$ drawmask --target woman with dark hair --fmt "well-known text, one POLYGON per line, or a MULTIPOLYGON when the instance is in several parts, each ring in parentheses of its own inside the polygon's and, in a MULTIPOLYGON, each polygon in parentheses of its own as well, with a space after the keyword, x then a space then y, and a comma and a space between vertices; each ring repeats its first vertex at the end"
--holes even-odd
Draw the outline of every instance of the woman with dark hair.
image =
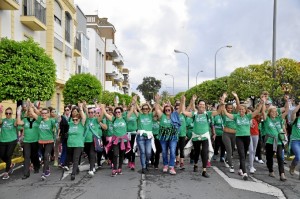
POLYGON ((18 125, 23 127, 23 133, 24 137, 23 142, 24 162, 24 166, 23 175, 22 179, 27 179, 30 175, 30 163, 31 161, 34 167, 34 173, 38 173, 40 168, 39 156, 38 154, 39 146, 38 142, 39 136, 39 124, 33 117, 31 112, 27 111, 25 115, 27 116, 22 119, 21 118, 22 113, 21 112, 22 107, 18 107, 17 114, 17 123, 18 125))
POLYGON ((151 164, 153 165, 155 169, 158 169, 159 162, 160 156, 160 154, 162 151, 161 145, 158 137, 159 131, 159 121, 158 116, 155 111, 155 108, 152 109, 153 113, 152 128, 152 132, 154 137, 154 141, 156 150, 155 152, 152 150, 151 164))
POLYGON ((113 154, 113 167, 111 176, 113 177, 117 175, 117 174, 122 175, 122 166, 125 153, 125 150, 127 153, 130 149, 130 143, 128 142, 127 129, 126 122, 122 116, 123 108, 121 107, 116 107, 114 110, 114 116, 112 116, 106 112, 105 105, 101 103, 101 108, 106 118, 112 122, 113 132, 112 139, 110 143, 106 146, 108 152, 112 146, 113 154))
POLYGON ((31 103, 29 110, 33 117, 39 124, 39 146, 41 153, 42 151, 44 165, 42 174, 41 179, 44 180, 50 175, 49 159, 51 154, 51 152, 54 146, 54 138, 56 127, 55 121, 49 118, 49 109, 45 108, 42 108, 41 112, 41 116, 38 115, 33 111, 34 105, 31 103))
POLYGON ((4 173, 2 177, 2 179, 9 179, 9 173, 10 175, 13 171, 14 163, 13 165, 11 161, 14 150, 17 144, 17 131, 16 127, 18 122, 14 119, 12 119, 12 109, 13 108, 9 107, 5 110, 5 114, 6 118, 2 119, 2 113, 3 115, 2 107, 1 105, 0 116, 0 123, 1 127, 0 140, 0 159, 2 159, 2 161, 6 163, 6 168, 4 173))
MULTIPOLYGON (((300 159, 300 122, 299 118, 300 114, 300 102, 297 107, 293 110, 291 118, 292 124, 292 132, 290 138, 290 148, 293 154, 295 154, 295 157, 292 162, 290 166, 290 174, 293 175, 294 175, 295 168, 297 165, 300 159)), ((299 178, 300 180, 300 176, 299 174, 299 178)))
MULTIPOLYGON (((175 166, 176 150, 177 143, 178 139, 179 128, 178 128, 174 125, 174 121, 171 120, 171 115, 173 112, 173 107, 169 104, 165 104, 162 111, 159 103, 160 99, 160 95, 156 95, 155 98, 155 111, 160 121, 160 127, 158 137, 160 141, 162 149, 163 162, 164 168, 163 166, 163 171, 164 173, 168 172, 168 166, 169 168, 169 172, 171 175, 175 175, 176 173, 174 166, 175 166), (168 161, 168 149, 170 149, 170 158, 168 161)), ((178 115, 178 121, 180 124, 180 120, 178 115)))
MULTIPOLYGON (((214 140, 216 135, 215 136, 214 128, 211 128, 211 117, 218 114, 216 113, 218 112, 207 111, 206 113, 206 105, 204 101, 200 100, 198 101, 197 112, 190 112, 185 110, 185 96, 182 96, 182 106, 183 114, 188 117, 192 117, 194 122, 194 126, 193 130, 192 137, 191 137, 194 148, 194 172, 198 172, 198 164, 199 156, 201 153, 202 165, 203 169, 202 172, 202 176, 206 178, 210 177, 206 170, 207 165, 209 157, 209 149, 211 145, 210 134, 210 130, 212 130, 212 136, 214 140)), ((194 95, 191 99, 190 104, 194 106, 197 97, 198 96, 194 95)))

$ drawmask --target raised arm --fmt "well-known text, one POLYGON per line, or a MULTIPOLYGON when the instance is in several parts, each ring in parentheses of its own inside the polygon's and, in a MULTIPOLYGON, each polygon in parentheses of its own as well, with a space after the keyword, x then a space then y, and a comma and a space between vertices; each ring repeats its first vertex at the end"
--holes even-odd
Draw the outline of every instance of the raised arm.
POLYGON ((158 94, 156 95, 155 96, 155 103, 156 101, 155 106, 155 111, 158 116, 158 118, 162 118, 161 117, 163 113, 161 109, 159 104, 160 98, 159 94, 158 94))
POLYGON ((33 103, 30 103, 29 107, 29 111, 32 115, 32 116, 36 121, 38 119, 38 115, 36 113, 34 109, 34 107, 33 103))
POLYGON ((15 124, 22 126, 24 125, 24 123, 21 119, 21 116, 22 106, 19 106, 17 109, 17 113, 16 111, 17 115, 17 119, 16 121, 17 123, 15 124))
POLYGON ((79 111, 81 117, 81 121, 82 125, 85 125, 86 117, 86 115, 83 110, 83 103, 78 103, 79 111))
POLYGON ((101 108, 103 113, 108 120, 112 121, 112 116, 110 115, 106 112, 105 105, 103 104, 101 104, 101 108))
POLYGON ((239 98, 235 91, 233 91, 232 94, 234 96, 236 103, 236 110, 239 110, 240 104, 239 98))
MULTIPOLYGON (((188 117, 192 117, 192 112, 190 112, 185 109, 186 98, 183 94, 181 97, 181 101, 180 106, 183 114, 188 117)), ((194 95, 193 96, 191 100, 190 104, 192 103, 194 104, 197 97, 198 96, 194 95)))
POLYGON ((289 96, 287 95, 284 96, 285 102, 284 110, 285 110, 282 114, 282 119, 285 119, 289 112, 289 96))

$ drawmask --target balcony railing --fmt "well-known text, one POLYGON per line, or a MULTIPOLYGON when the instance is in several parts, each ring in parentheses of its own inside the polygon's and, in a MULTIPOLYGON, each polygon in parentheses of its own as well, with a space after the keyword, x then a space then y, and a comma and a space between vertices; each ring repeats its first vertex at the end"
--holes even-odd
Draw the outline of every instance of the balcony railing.
POLYGON ((46 8, 41 5, 37 0, 24 0, 23 3, 23 15, 26 16, 34 16, 40 21, 45 24, 46 24, 46 8))

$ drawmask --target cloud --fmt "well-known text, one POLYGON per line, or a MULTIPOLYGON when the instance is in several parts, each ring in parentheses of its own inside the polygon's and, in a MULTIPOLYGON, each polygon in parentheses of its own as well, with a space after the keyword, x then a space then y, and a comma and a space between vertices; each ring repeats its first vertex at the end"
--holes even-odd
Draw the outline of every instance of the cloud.
MULTIPOLYGON (((119 0, 106 1, 102 0, 74 0, 86 14, 95 14, 94 9, 98 7, 100 17, 106 17, 116 27, 116 44, 125 59, 125 65, 131 70, 130 80, 134 89, 140 84, 144 76, 152 76, 163 81, 163 89, 172 94, 172 78, 163 74, 169 73, 175 76, 175 92, 187 90, 187 57, 183 54, 177 54, 172 51, 176 49, 186 52, 190 59, 190 87, 195 85, 197 71, 204 70, 198 77, 198 82, 214 78, 214 57, 217 49, 225 45, 230 45, 234 47, 221 49, 217 55, 217 77, 228 75, 237 67, 242 67, 252 64, 259 64, 266 60, 272 60, 272 35, 273 1, 267 0, 208 0, 204 1, 192 0, 187 1, 177 0, 154 0, 150 1, 132 0, 125 1, 119 0)), ((299 60, 300 44, 299 36, 300 32, 300 1, 278 1, 277 22, 277 58, 287 57, 299 60)))

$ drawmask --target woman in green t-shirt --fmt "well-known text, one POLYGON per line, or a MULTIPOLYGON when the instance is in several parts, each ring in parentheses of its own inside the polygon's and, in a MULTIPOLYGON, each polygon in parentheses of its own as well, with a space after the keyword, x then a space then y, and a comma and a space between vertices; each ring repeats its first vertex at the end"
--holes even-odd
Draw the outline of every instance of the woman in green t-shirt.
MULTIPOLYGON (((297 107, 293 110, 291 118, 292 124, 292 132, 290 138, 290 147, 292 151, 295 155, 295 157, 292 162, 290 166, 290 174, 293 175, 294 175, 294 171, 300 159, 300 118, 299 120, 300 114, 300 110, 299 112, 300 106, 300 102, 297 107)), ((299 174, 299 178, 300 180, 300 176, 299 174)))
POLYGON ((8 107, 5 111, 5 114, 6 118, 2 119, 2 115, 3 113, 2 108, 1 106, 0 115, 0 123, 1 127, 0 136, 0 159, 4 162, 6 163, 6 168, 4 173, 2 177, 2 179, 9 179, 9 174, 11 174, 13 170, 12 170, 14 166, 11 161, 14 150, 17 144, 17 131, 16 127, 18 122, 14 119, 12 119, 12 108, 8 107))
POLYGON ((158 136, 159 132, 159 121, 158 116, 155 112, 155 111, 154 107, 153 110, 152 131, 154 138, 154 140, 156 151, 155 153, 152 149, 151 164, 155 167, 153 168, 158 169, 159 162, 160 156, 160 154, 162 151, 160 142, 157 136, 158 136))
MULTIPOLYGON (((271 177, 275 177, 275 175, 273 169, 273 158, 275 151, 276 153, 278 166, 280 178, 281 181, 286 181, 286 178, 284 170, 284 160, 282 156, 282 151, 284 146, 282 141, 279 137, 280 133, 284 134, 284 128, 283 122, 289 111, 285 111, 282 115, 279 116, 276 107, 270 107, 268 111, 268 114, 265 113, 265 104, 262 113, 264 121, 264 126, 266 135, 265 138, 265 142, 266 158, 267 162, 266 162, 269 172, 269 176, 271 177)), ((286 98, 286 103, 285 107, 288 107, 288 101, 286 98)))
POLYGON ((237 114, 232 114, 228 113, 226 109, 225 110, 224 102, 227 96, 227 94, 223 94, 222 103, 221 101, 222 107, 222 109, 226 116, 236 122, 236 143, 238 151, 240 163, 240 169, 238 173, 238 174, 242 176, 243 180, 248 180, 248 175, 246 169, 245 162, 247 153, 250 143, 250 126, 252 118, 259 114, 261 112, 262 104, 263 104, 265 99, 262 96, 261 101, 257 107, 257 109, 252 113, 246 114, 247 109, 246 105, 240 105, 239 108, 239 113, 237 114))
POLYGON ((175 175, 176 173, 174 166, 175 166, 176 152, 176 148, 178 140, 178 130, 174 125, 172 120, 171 119, 171 114, 173 114, 173 107, 169 104, 165 104, 162 110, 159 104, 160 96, 156 94, 155 99, 155 111, 158 116, 160 123, 159 135, 158 135, 161 145, 162 149, 163 165, 164 165, 163 170, 164 173, 168 172, 168 166, 169 168, 169 172, 171 175, 175 175), (170 148, 170 158, 168 161, 168 151, 170 148))
POLYGON ((31 102, 31 104, 29 110, 33 117, 39 124, 39 138, 38 142, 39 144, 39 148, 42 154, 44 163, 42 177, 41 175, 41 180, 45 180, 50 174, 49 160, 50 158, 51 152, 54 146, 54 139, 56 128, 55 120, 49 118, 50 114, 49 115, 49 110, 48 108, 44 108, 40 111, 41 115, 40 117, 37 113, 39 113, 40 112, 38 112, 33 110, 34 106, 31 102))
POLYGON ((40 168, 40 164, 38 152, 39 150, 39 146, 38 142, 39 136, 39 124, 33 117, 32 115, 28 110, 23 119, 21 117, 22 115, 21 111, 21 107, 18 107, 17 114, 17 123, 18 125, 23 127, 23 133, 24 137, 23 142, 24 165, 23 175, 22 179, 27 179, 30 175, 30 162, 32 162, 34 167, 34 173, 38 173, 40 168))
POLYGON ((110 148, 108 147, 112 146, 113 154, 113 167, 111 176, 113 177, 117 175, 117 174, 122 175, 122 166, 126 148, 130 148, 130 144, 128 141, 127 130, 126 122, 123 117, 122 115, 123 109, 122 107, 116 107, 114 110, 114 116, 112 116, 106 112, 105 105, 101 103, 101 108, 105 117, 112 122, 113 129, 113 133, 111 142, 105 147, 110 148), (127 145, 125 145, 125 142, 128 142, 127 145))
POLYGON ((187 136, 187 132, 186 117, 182 112, 182 110, 180 104, 181 103, 177 103, 176 105, 175 103, 175 111, 177 111, 179 115, 179 117, 181 124, 179 131, 179 137, 176 149, 176 167, 179 167, 181 171, 185 169, 184 164, 184 148, 186 144, 187 136))
POLYGON ((82 110, 82 105, 83 104, 79 103, 79 114, 72 116, 72 120, 73 121, 69 122, 69 127, 67 143, 67 159, 65 168, 68 170, 68 166, 71 161, 73 162, 73 167, 71 175, 71 180, 75 180, 75 174, 78 173, 79 169, 78 170, 79 159, 83 150, 84 146, 84 134, 85 130, 86 116, 82 110))

